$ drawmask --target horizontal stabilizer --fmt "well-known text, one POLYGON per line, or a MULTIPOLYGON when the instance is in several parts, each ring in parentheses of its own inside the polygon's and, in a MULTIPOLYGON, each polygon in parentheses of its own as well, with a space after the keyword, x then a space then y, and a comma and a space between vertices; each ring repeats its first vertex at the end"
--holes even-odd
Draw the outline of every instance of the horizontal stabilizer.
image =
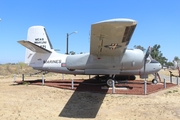
POLYGON ((34 52, 41 53, 50 53, 52 52, 48 50, 33 43, 29 41, 22 40, 17 42, 24 46, 30 50, 34 52))

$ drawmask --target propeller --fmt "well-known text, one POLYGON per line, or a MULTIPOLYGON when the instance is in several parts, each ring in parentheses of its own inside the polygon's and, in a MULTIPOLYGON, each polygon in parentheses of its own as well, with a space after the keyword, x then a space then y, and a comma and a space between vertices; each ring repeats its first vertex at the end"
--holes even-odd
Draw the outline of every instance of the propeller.
POLYGON ((149 45, 147 52, 146 50, 146 54, 144 56, 144 79, 145 77, 144 82, 144 93, 146 96, 147 92, 147 85, 146 78, 145 74, 146 66, 147 59, 151 52, 151 47, 149 45))
POLYGON ((149 46, 147 51, 146 52, 145 56, 144 57, 144 78, 145 76, 146 64, 148 56, 151 54, 151 47, 149 46))

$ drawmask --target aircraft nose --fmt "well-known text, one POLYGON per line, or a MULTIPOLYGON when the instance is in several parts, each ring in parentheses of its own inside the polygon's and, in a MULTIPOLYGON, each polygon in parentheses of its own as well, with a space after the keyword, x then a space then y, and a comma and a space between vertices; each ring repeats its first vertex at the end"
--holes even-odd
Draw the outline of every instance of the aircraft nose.
POLYGON ((158 69, 159 70, 163 69, 162 68, 161 62, 160 64, 159 62, 158 69))
POLYGON ((161 71, 162 66, 161 63, 155 60, 152 60, 151 63, 154 64, 154 68, 153 68, 157 73, 160 69, 161 71))

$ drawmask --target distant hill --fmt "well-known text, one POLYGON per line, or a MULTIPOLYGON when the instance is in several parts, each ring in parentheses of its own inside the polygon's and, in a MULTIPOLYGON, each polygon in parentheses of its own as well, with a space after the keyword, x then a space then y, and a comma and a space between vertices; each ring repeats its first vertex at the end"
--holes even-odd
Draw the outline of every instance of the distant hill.
POLYGON ((35 70, 27 65, 27 64, 20 62, 21 63, 13 64, 15 63, 11 64, 12 63, 2 64, 0 66, 0 75, 3 76, 8 76, 14 74, 22 74, 29 75, 33 73, 37 72, 37 70, 35 70))

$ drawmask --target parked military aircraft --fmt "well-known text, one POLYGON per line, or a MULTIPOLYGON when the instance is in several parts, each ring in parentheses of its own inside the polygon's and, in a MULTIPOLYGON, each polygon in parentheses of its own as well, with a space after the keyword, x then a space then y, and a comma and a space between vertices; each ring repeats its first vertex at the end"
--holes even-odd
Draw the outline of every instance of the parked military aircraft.
POLYGON ((41 26, 33 26, 28 29, 28 33, 27 40, 17 41, 21 44, 26 47, 25 63, 28 63, 28 65, 35 69, 50 72, 70 74, 97 75, 109 75, 109 78, 107 80, 107 85, 112 86, 112 82, 116 75, 139 75, 143 78, 149 74, 157 73, 162 67, 160 63, 149 56, 149 50, 145 55, 142 50, 136 49, 126 49, 129 43, 132 35, 136 27, 137 23, 135 20, 129 19, 117 19, 112 19, 99 22, 95 23, 91 25, 90 51, 91 53, 70 55, 57 53, 53 48, 50 40, 45 29, 45 27, 41 26))

